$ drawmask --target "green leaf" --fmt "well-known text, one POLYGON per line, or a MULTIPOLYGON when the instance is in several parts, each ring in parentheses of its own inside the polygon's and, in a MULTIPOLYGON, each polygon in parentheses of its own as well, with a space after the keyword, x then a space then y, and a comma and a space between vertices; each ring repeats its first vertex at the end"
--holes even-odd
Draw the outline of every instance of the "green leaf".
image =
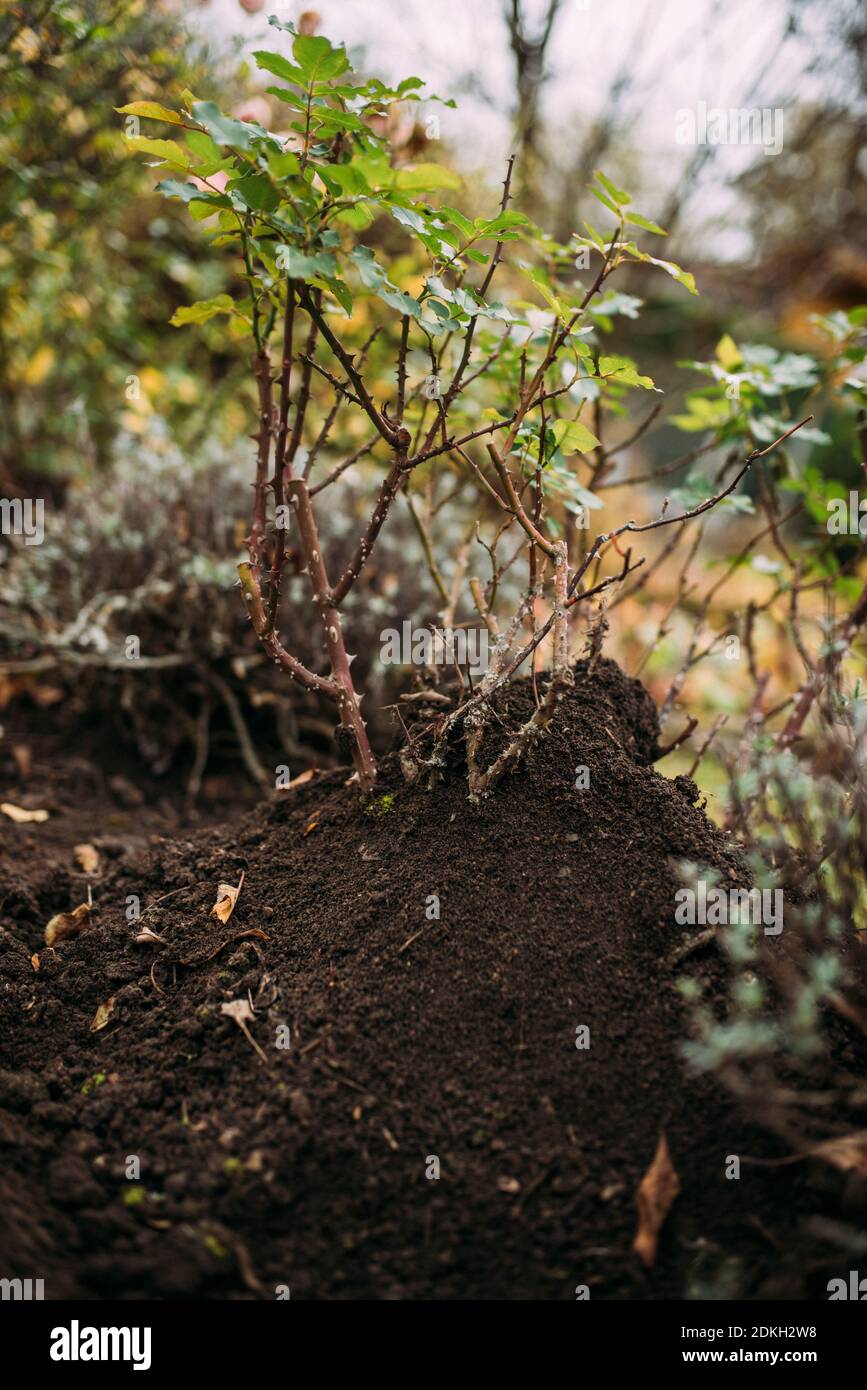
POLYGON ((199 324, 204 323, 221 314, 232 314, 234 310, 233 302, 228 294, 221 294, 211 299, 197 302, 192 305, 182 307, 176 310, 170 321, 173 326, 181 326, 192 323, 199 324))
POLYGON ((121 107, 113 108, 119 113, 154 119, 177 125, 183 125, 183 117, 157 103, 145 101, 131 103, 121 107))
POLYGON ((377 291, 378 297, 391 307, 403 315, 409 315, 417 321, 421 320, 421 307, 416 299, 407 293, 394 288, 384 286, 377 291))
POLYGON ((601 377, 607 377, 616 380, 619 384, 651 390, 656 389, 653 380, 648 376, 639 375, 634 364, 629 359, 614 355, 600 357, 598 365, 598 372, 601 377))
POLYGON ((332 276, 322 276, 321 278, 327 285, 336 298, 347 315, 351 315, 353 308, 353 301, 351 293, 347 285, 341 280, 332 276))
POLYGON ((631 199, 630 195, 624 191, 620 189, 599 170, 595 170, 595 175, 608 195, 618 206, 630 203, 631 199))
POLYGON ((189 182, 183 183, 173 179, 168 179, 160 182, 157 186, 157 191, 167 198, 177 198, 186 203, 195 198, 201 198, 201 192, 195 184, 189 182))
POLYGON ((527 225, 529 219, 522 213, 507 210, 499 214, 495 218, 487 220, 482 218, 476 221, 476 234, 482 236, 492 236, 513 231, 518 227, 527 225))
POLYGON ((372 224, 375 219, 375 215, 370 205, 362 203, 343 209, 337 213, 334 220, 344 224, 356 231, 363 231, 372 224))
POLYGON ((571 454, 577 452, 586 453, 599 446, 600 442, 580 421, 568 421, 560 419, 554 422, 552 429, 557 444, 564 454, 571 454))
POLYGON ((318 276, 333 277, 337 267, 335 257, 328 251, 319 252, 311 256, 302 252, 297 248, 285 243, 277 243, 275 248, 276 262, 279 268, 287 273, 289 278, 311 280, 318 276))
POLYGON ((449 303, 453 302, 454 297, 452 292, 439 276, 430 276, 427 281, 427 289, 430 294, 444 300, 449 303))
POLYGON ((644 258, 650 263, 663 269, 673 278, 686 287, 691 294, 698 295, 697 289, 694 277, 691 273, 684 270, 675 263, 649 256, 644 258))
POLYGON ((391 188, 394 183, 395 173, 388 160, 378 153, 357 157, 353 161, 356 167, 360 169, 371 188, 375 191, 391 188))
POLYGON ((271 212, 279 205, 279 195, 267 178, 262 175, 251 174, 232 181, 227 187, 227 193, 239 195, 246 207, 256 212, 271 212))
POLYGON ((345 49, 333 47, 329 40, 323 36, 298 35, 293 42, 293 54, 299 67, 308 83, 324 82, 348 70, 350 66, 345 49))
POLYGON ((366 288, 376 289, 387 279, 385 270, 376 260, 374 253, 367 246, 356 246, 349 255, 358 270, 361 279, 366 288))
POLYGON ((392 216, 403 225, 418 233, 425 233, 428 229, 425 221, 420 214, 413 209, 393 205, 390 209, 392 216))
POLYGON ((584 220, 583 224, 591 240, 600 252, 605 253, 606 249, 606 244, 599 233, 588 220, 584 220))
POLYGON ((619 209, 615 203, 601 190, 591 185, 590 191, 597 199, 604 206, 619 218, 621 214, 619 209))
POLYGON ((192 199, 187 206, 191 217, 198 222, 203 221, 212 216, 218 211, 218 205, 201 199, 192 199))
POLYGON ((718 343, 716 349, 716 357, 726 371, 734 371, 743 361, 742 355, 736 344, 730 335, 725 332, 718 343))
POLYGON ((327 138, 339 131, 361 132, 369 135, 369 129, 359 117, 353 113, 344 111, 332 106, 320 107, 313 112, 315 120, 315 133, 318 138, 327 138))
POLYGON ((353 163, 328 166, 327 172, 324 168, 318 170, 324 182, 330 181, 335 187, 337 193, 353 196, 364 196, 373 193, 362 171, 353 163))
POLYGON ((285 58, 277 54, 265 51, 254 51, 253 56, 259 69, 265 70, 286 81, 303 87, 305 83, 305 74, 302 68, 294 66, 285 58))
POLYGON ((424 191, 440 189, 461 189, 462 181, 458 175, 451 170, 441 165, 433 163, 423 163, 410 168, 399 169, 396 173, 394 186, 403 191, 424 191))
POLYGON ((460 211, 449 206, 445 206, 440 209, 440 216, 454 226, 465 237, 470 238, 476 234, 474 223, 460 211))
POLYGON ((150 139, 140 136, 124 136, 125 145, 133 152, 149 154, 182 168, 188 168, 191 163, 191 156, 179 145, 174 140, 150 139))
POLYGON ((192 116, 212 137, 218 145, 245 150, 250 148, 251 136, 258 134, 256 127, 223 114, 212 101, 195 102, 192 107, 192 116))
POLYGON ((523 264, 521 268, 534 284, 560 321, 565 323, 572 316, 551 289, 548 278, 545 272, 539 268, 523 264))
POLYGON ((269 94, 274 96, 297 112, 303 112, 306 107, 306 99, 303 94, 284 87, 269 86, 265 89, 269 94))
POLYGON ((222 157, 220 148, 209 135, 202 131, 191 130, 186 132, 185 137, 186 143, 199 160, 204 160, 214 163, 222 161, 222 157))
POLYGON ((281 180, 299 174, 300 164, 297 154, 286 152, 268 151, 268 167, 274 178, 281 180))
POLYGON ((632 212, 626 214, 625 222, 634 224, 651 233, 662 236, 667 236, 668 234, 663 228, 656 223, 636 213, 632 212))

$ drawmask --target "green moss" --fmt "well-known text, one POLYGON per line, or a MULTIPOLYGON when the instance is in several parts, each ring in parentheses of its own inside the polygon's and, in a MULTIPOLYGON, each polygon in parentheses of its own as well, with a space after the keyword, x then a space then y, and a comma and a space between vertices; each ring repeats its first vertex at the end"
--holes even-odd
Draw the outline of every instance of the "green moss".
POLYGON ((128 1208, 134 1208, 140 1205, 144 1202, 146 1194, 145 1189, 141 1184, 134 1184, 127 1189, 123 1194, 122 1199, 124 1205, 128 1208))
POLYGON ((81 1087, 81 1094, 85 1096, 89 1095, 92 1090, 102 1085, 106 1080, 106 1074, 98 1072, 84 1082, 81 1087))
POLYGON ((239 1158, 235 1157, 228 1157, 224 1163, 224 1169, 227 1175, 233 1176, 241 1169, 241 1162, 239 1158))
POLYGON ((368 802, 364 809, 364 813, 369 816, 380 818, 388 814, 393 810, 395 803, 395 798, 394 794, 388 793, 384 793, 379 796, 374 798, 368 802))

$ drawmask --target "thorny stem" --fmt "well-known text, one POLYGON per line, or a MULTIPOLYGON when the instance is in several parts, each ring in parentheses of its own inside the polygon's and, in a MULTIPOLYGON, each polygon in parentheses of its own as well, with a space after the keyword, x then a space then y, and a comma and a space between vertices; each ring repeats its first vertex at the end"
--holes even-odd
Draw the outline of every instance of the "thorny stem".
POLYGON ((352 754, 362 787, 367 791, 376 779, 376 769, 360 710, 360 698, 355 692, 350 672, 351 658, 346 653, 337 601, 332 594, 321 550, 321 545, 308 489, 303 479, 290 479, 286 488, 297 519, 301 546, 313 592, 313 602, 317 605, 331 667, 341 725, 347 730, 352 742, 352 754))
MULTIPOLYGON (((290 280, 287 286, 280 383, 279 426, 274 465, 273 488, 276 513, 282 517, 280 510, 285 504, 286 460, 286 447, 287 443, 295 299, 294 281, 290 280)), ((278 528, 269 580, 269 624, 273 628, 276 622, 285 557, 286 527, 282 524, 278 528)))
POLYGON ((258 581, 262 574, 266 543, 266 490, 268 479, 268 469, 273 423, 273 410, 270 356, 266 346, 256 354, 253 360, 253 368, 258 388, 259 421, 257 435, 257 457, 252 520, 249 538, 249 551, 254 573, 258 581))

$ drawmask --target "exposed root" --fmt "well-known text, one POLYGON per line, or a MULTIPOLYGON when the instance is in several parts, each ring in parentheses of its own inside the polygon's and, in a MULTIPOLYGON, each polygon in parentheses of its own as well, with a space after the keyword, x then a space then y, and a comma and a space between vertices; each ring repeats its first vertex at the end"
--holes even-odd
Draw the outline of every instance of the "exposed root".
POLYGON ((475 803, 490 793, 506 773, 514 769, 533 744, 543 736, 567 690, 573 682, 572 672, 567 669, 551 679, 543 701, 486 771, 480 772, 476 757, 484 731, 485 722, 481 706, 472 711, 466 720, 466 740, 470 795, 470 800, 475 803))

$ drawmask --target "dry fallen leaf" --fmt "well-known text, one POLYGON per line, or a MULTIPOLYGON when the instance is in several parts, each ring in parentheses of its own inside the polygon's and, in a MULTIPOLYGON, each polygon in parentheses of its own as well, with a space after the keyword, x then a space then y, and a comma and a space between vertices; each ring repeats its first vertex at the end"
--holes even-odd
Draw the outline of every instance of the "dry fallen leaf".
POLYGON ((104 1004, 99 1005, 90 1026, 90 1031, 99 1031, 106 1027, 112 1016, 113 1015, 115 1001, 113 996, 104 1004))
POLYGON ((34 971, 38 972, 40 965, 40 959, 38 953, 33 953, 31 956, 31 964, 34 971))
POLYGON ((246 999, 240 998, 232 1001, 224 1002, 221 1006, 221 1013, 232 1018, 238 1024, 246 1024, 255 1018, 249 1003, 246 999))
POLYGON ((318 820, 311 820, 308 824, 304 831, 302 837, 306 837, 318 824, 318 820))
POLYGON ((43 809, 29 810, 8 802, 0 803, 0 811, 15 823, 42 823, 50 817, 48 811, 43 809))
POLYGON ((136 943, 142 944, 153 943, 160 945, 166 944, 163 938, 146 926, 144 926, 134 939, 136 943))
POLYGON ((861 1131, 824 1142, 810 1150, 810 1156, 824 1159, 842 1172, 854 1172, 862 1176, 867 1176, 867 1131, 861 1131))
POLYGON ((259 1044, 249 1031, 247 1023, 254 1020, 254 1014, 247 999, 241 998, 233 1001, 225 1002, 221 1005, 221 1013, 233 1019, 244 1034, 259 1056, 261 1061, 267 1066, 269 1065, 267 1057, 259 1044))
POLYGON ((680 1180, 672 1164, 665 1135, 661 1134, 653 1161, 642 1179, 637 1191, 636 1200, 639 1216, 638 1228, 632 1248, 647 1267, 652 1267, 656 1257, 658 1234, 680 1189, 680 1180))
POLYGON ((217 900, 211 911, 211 915, 216 916, 221 922, 226 923, 231 916, 237 901, 245 876, 243 871, 237 887, 223 883, 219 883, 217 900))
POLYGON ((91 843, 82 843, 75 846, 73 852, 75 859, 85 874, 89 876, 95 876, 99 869, 99 853, 91 843))
POLYGON ((307 783, 315 776, 317 770, 315 767, 311 767, 300 774, 289 782, 286 790, 294 788, 307 783))
POLYGON ((71 912, 57 914, 50 919, 45 928, 44 933, 45 944, 50 947, 67 937, 77 935, 89 925, 91 906, 84 902, 71 912))

